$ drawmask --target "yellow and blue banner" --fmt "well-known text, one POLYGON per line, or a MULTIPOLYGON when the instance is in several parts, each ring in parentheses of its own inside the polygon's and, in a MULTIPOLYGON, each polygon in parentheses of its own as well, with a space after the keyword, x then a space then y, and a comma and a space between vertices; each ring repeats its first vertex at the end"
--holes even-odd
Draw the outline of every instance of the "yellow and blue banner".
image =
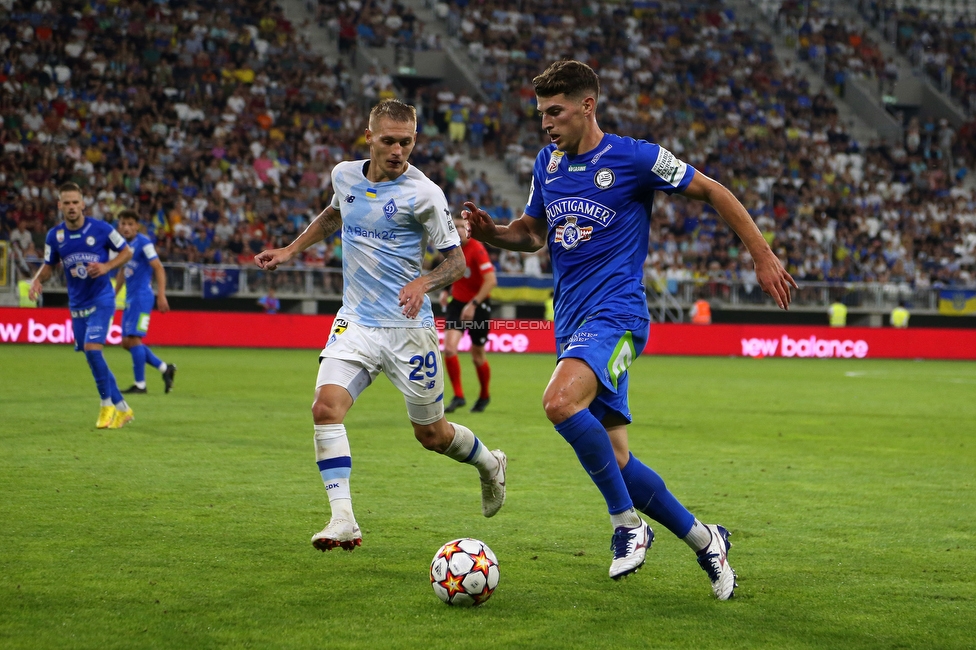
POLYGON ((939 298, 939 313, 943 315, 967 315, 976 314, 976 290, 963 290, 950 289, 940 291, 939 298))
POLYGON ((491 299, 498 302, 527 302, 544 303, 548 300, 553 289, 552 277, 536 277, 520 275, 509 275, 499 274, 497 278, 498 286, 492 290, 491 299))

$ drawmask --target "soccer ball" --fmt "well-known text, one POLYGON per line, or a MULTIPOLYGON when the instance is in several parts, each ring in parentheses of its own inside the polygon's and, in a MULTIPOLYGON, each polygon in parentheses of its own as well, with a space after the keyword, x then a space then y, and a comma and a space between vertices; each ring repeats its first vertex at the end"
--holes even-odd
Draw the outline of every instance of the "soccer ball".
POLYGON ((435 593, 441 600, 449 605, 464 606, 477 606, 487 601, 497 586, 499 578, 498 562, 495 555, 484 542, 470 538, 461 538, 446 543, 437 551, 430 565, 430 578, 432 587, 435 593))

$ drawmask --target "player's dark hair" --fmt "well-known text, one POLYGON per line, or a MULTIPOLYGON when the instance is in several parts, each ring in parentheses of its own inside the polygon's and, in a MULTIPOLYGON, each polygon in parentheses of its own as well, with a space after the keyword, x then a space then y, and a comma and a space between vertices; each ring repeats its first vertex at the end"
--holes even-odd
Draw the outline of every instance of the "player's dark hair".
POLYGON ((591 67, 579 61, 571 60, 562 60, 551 64, 544 72, 533 79, 533 84, 537 96, 546 98, 564 94, 568 97, 578 98, 585 94, 591 94, 595 99, 599 98, 600 86, 598 77, 591 67))
POLYGON ((74 182, 64 182, 59 188, 59 193, 71 192, 75 192, 82 193, 80 186, 74 182))
POLYGON ((119 221, 126 219, 131 219, 138 222, 139 220, 139 216, 135 210, 129 209, 125 209, 120 212, 118 216, 119 221))
POLYGON ((375 125, 375 120, 385 117, 393 121, 403 123, 410 122, 417 123, 416 110, 414 106, 406 104, 395 98, 392 98, 383 100, 374 106, 370 112, 369 117, 369 126, 375 125))

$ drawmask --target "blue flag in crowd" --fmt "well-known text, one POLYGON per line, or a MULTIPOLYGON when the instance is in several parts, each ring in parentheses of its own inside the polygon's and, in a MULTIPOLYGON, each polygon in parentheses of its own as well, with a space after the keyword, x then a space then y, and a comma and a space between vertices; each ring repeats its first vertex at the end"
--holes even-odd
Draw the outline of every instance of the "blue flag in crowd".
POLYGON ((203 268, 202 293, 202 297, 206 299, 215 298, 224 298, 236 293, 239 288, 239 277, 240 271, 237 269, 225 269, 203 268))

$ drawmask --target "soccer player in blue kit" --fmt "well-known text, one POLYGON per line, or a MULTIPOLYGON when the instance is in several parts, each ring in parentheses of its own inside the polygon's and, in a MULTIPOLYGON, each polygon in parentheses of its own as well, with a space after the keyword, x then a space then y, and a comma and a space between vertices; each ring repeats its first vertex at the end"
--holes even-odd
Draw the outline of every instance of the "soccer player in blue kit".
POLYGON ((262 251, 254 259, 260 269, 273 270, 304 250, 341 229, 343 248, 343 301, 321 356, 312 411, 316 460, 330 503, 331 519, 324 529, 312 536, 312 546, 324 552, 338 547, 351 551, 363 541, 353 510, 350 496, 351 451, 343 419, 358 397, 382 371, 403 394, 415 438, 427 449, 475 467, 480 474, 483 516, 492 518, 504 504, 507 457, 501 450, 490 451, 469 428, 446 420, 443 399, 443 364, 428 293, 460 279, 466 264, 444 191, 407 161, 416 141, 417 125, 415 108, 392 98, 378 103, 370 113, 365 139, 370 151, 369 160, 343 161, 332 170, 333 200, 296 240, 284 248, 262 251), (444 255, 444 260, 427 275, 420 274, 425 239, 444 255))
POLYGON ((169 311, 166 289, 165 271, 159 259, 152 241, 145 235, 139 232, 139 216, 134 210, 123 210, 119 215, 119 230, 133 251, 132 259, 125 265, 123 271, 124 277, 116 280, 115 292, 119 292, 124 284, 126 291, 126 299, 122 322, 122 346, 131 353, 135 383, 122 394, 146 394, 145 366, 147 362, 162 373, 165 393, 169 393, 173 385, 176 369, 175 364, 169 364, 159 359, 142 341, 148 331, 151 310, 155 301, 161 313, 169 311), (151 282, 154 276, 157 284, 157 297, 153 293, 151 282))
POLYGON ((536 158, 528 201, 522 216, 507 226, 496 226, 488 214, 469 202, 462 214, 468 219, 473 237, 498 248, 532 252, 548 245, 553 264, 557 365, 542 399, 546 415, 569 444, 606 500, 613 528, 610 578, 618 579, 639 569, 655 535, 636 510, 661 523, 696 552, 699 564, 710 578, 714 596, 723 601, 733 596, 736 575, 728 563, 729 533, 723 526, 702 524, 668 491, 662 478, 630 453, 626 425, 632 421, 627 399, 628 367, 644 349, 649 333, 649 315, 642 281, 654 191, 679 194, 708 203, 732 227, 754 257, 758 282, 783 310, 788 308, 795 282, 776 258, 745 208, 725 187, 692 168, 659 145, 603 132, 595 121, 600 82, 592 68, 578 61, 558 61, 533 80, 543 127, 552 141, 536 158))
POLYGON ((54 268, 60 261, 64 267, 76 351, 83 350, 95 380, 101 402, 96 428, 120 428, 133 419, 133 413, 119 391, 116 381, 105 360, 102 352, 116 308, 109 273, 130 261, 132 254, 123 237, 107 223, 84 216, 84 204, 82 192, 77 184, 69 182, 60 186, 58 206, 64 217, 64 222, 51 229, 46 236, 43 264, 33 279, 29 291, 30 300, 36 300, 43 290, 42 285, 52 276, 54 268), (115 251, 119 254, 110 260, 110 251, 115 251))

